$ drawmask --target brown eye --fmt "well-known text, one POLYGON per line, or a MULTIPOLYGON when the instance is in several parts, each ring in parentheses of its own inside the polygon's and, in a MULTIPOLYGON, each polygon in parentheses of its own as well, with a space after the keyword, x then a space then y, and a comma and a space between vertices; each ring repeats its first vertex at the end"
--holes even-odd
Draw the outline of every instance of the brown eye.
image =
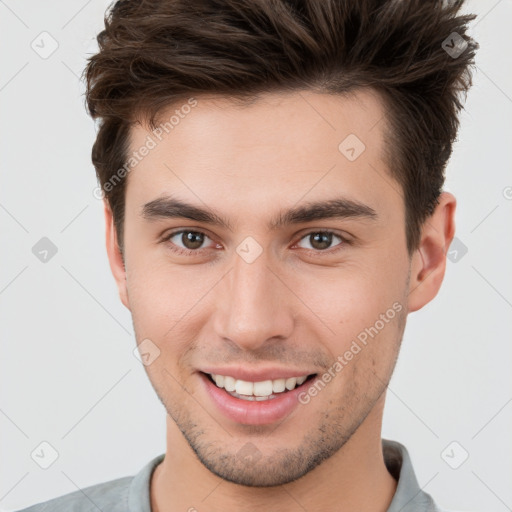
POLYGON ((190 231, 182 233, 182 237, 181 240, 184 245, 188 249, 198 249, 203 244, 204 238, 204 234, 190 231))
POLYGON ((195 250, 200 249, 203 244, 208 237, 203 233, 195 231, 185 230, 180 231, 172 234, 168 237, 168 240, 178 247, 182 249, 191 250, 195 250))
POLYGON ((331 232, 323 232, 312 232, 302 238, 298 245, 302 247, 307 249, 311 249, 320 251, 325 250, 330 248, 333 241, 333 238, 337 238, 341 243, 343 240, 343 238, 331 232), (302 241, 306 241, 309 246, 305 246, 300 245, 302 241))

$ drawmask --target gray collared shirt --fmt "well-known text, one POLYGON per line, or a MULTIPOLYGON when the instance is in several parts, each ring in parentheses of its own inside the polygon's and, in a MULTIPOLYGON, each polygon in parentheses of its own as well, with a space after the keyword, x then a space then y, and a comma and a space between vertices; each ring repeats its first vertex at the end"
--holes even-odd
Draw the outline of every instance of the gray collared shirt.
MULTIPOLYGON (((99 510, 103 512, 151 512, 150 497, 150 483, 152 474, 157 465, 163 460, 165 454, 160 454, 149 462, 134 476, 125 477, 94 485, 85 488, 18 511, 18 512, 95 512, 99 510)), ((397 489, 387 512, 446 512, 437 506, 430 495, 421 490, 418 484, 407 449, 401 444, 395 441, 382 439, 383 453, 386 466, 391 475, 398 481, 397 489)))

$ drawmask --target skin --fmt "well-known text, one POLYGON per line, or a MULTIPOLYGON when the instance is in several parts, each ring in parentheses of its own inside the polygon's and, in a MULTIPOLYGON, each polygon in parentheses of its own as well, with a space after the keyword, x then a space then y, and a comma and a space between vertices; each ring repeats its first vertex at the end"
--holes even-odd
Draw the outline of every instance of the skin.
MULTIPOLYGON (((265 95, 249 106, 239 107, 226 98, 198 97, 198 105, 128 174, 123 262, 109 208, 105 207, 108 256, 123 304, 131 311, 137 342, 148 338, 160 349, 160 356, 144 368, 167 413, 167 454, 150 481, 152 510, 158 512, 195 509, 212 511, 301 510, 386 511, 398 484, 385 468, 381 444, 381 429, 386 390, 396 362, 408 314, 421 308, 436 296, 445 273, 446 251, 454 235, 455 197, 445 191, 433 215, 424 224, 419 247, 410 258, 406 248, 404 203, 400 185, 391 178, 384 159, 384 108, 377 93, 363 90, 349 96, 331 96, 308 91, 265 95), (396 302, 404 308, 307 404, 298 406, 281 422, 260 426, 240 424, 222 415, 203 390, 197 370, 205 365, 226 363, 252 368, 283 367, 301 368, 321 375, 348 350, 358 334, 374 324, 396 302), (280 212, 296 206, 343 196, 362 202, 375 210, 377 218, 332 218, 268 229, 267 223, 280 212), (230 222, 232 229, 183 218, 145 219, 141 212, 145 203, 169 195, 203 208, 209 208, 230 222), (180 235, 162 242, 163 236, 182 227, 208 235, 196 255, 175 254, 171 247, 184 246, 180 235), (348 134, 356 134, 367 148, 353 163, 337 149, 348 134), (249 265, 235 250, 250 235, 262 247, 262 254, 249 265), (318 249, 309 235, 330 229, 352 243, 333 237, 327 249, 318 249), (259 460, 243 460, 236 454, 246 446, 253 446, 259 460)), ((141 148, 151 131, 140 123, 131 130, 131 149, 141 148)))

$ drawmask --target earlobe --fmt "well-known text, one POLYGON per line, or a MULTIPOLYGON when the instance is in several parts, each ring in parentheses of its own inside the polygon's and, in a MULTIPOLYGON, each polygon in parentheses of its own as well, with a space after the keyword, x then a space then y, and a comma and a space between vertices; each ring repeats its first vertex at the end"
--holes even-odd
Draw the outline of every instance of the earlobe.
POLYGON ((114 223, 112 212, 106 200, 104 203, 104 208, 106 235, 106 247, 111 271, 116 282, 122 303, 130 310, 127 291, 126 274, 125 265, 121 251, 118 242, 117 234, 114 223))
POLYGON ((408 308, 409 312, 417 311, 433 299, 437 294, 441 286, 445 273, 447 252, 455 233, 455 220, 456 198, 450 192, 443 192, 440 196, 438 205, 433 213, 425 222, 422 228, 421 239, 418 249, 414 252, 411 263, 411 271, 409 285, 408 308))

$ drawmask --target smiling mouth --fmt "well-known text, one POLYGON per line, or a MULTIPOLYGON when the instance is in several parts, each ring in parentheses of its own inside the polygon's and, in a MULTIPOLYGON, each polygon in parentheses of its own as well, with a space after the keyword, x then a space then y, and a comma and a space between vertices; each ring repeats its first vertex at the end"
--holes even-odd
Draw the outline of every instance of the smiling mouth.
POLYGON ((302 385, 308 381, 316 377, 317 374, 304 375, 290 378, 282 378, 255 382, 240 380, 230 376, 219 375, 207 373, 204 373, 209 380, 219 388, 224 389, 230 396, 248 401, 262 401, 274 399, 284 395, 288 392, 302 385))

